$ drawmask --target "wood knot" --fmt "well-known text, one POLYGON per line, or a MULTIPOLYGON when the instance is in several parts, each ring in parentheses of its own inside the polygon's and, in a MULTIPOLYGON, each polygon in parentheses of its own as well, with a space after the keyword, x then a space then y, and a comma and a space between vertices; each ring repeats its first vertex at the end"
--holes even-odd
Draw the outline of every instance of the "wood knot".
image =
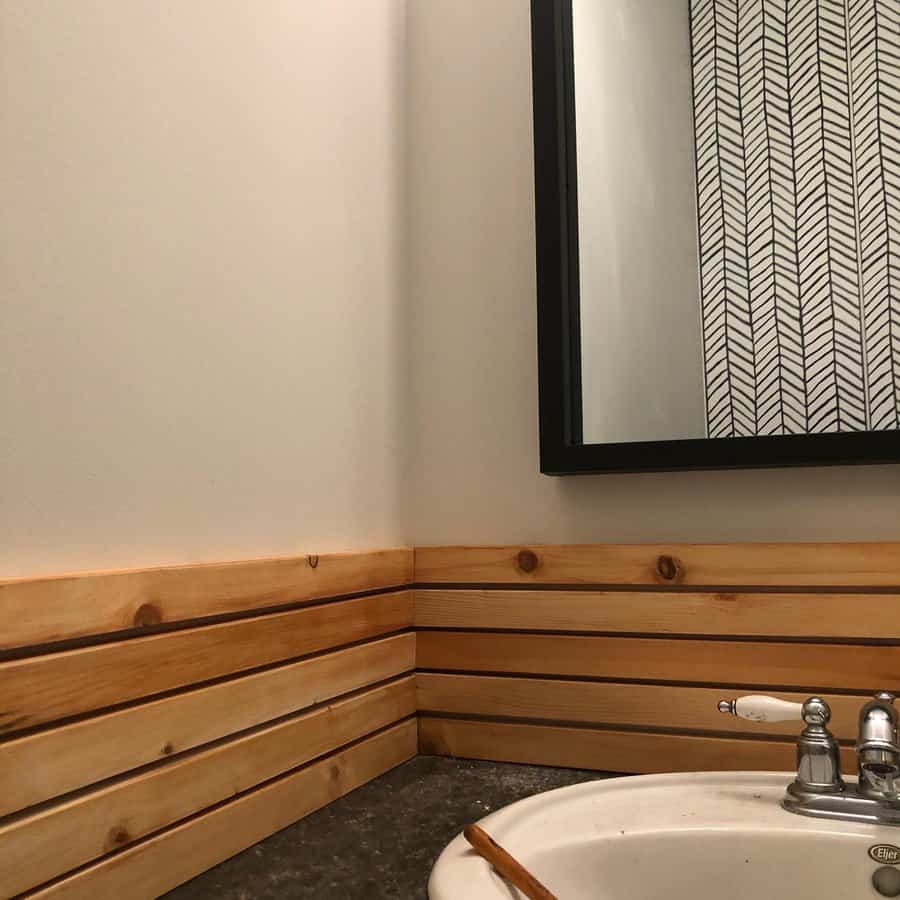
POLYGON ((539 558, 532 550, 521 550, 517 556, 516 563, 519 570, 525 573, 531 573, 535 571, 539 564, 539 558))
POLYGON ((679 562, 671 556, 667 555, 662 555, 657 559, 656 569, 656 573, 663 581, 674 582, 681 581, 683 577, 683 570, 679 562))
POLYGON ((307 558, 309 566, 313 569, 317 569, 319 562, 319 554, 310 554, 307 558))
POLYGON ((122 826, 117 826, 109 831, 107 838, 106 845, 109 850, 115 849, 129 843, 132 839, 130 834, 126 828, 122 826))
POLYGON ((133 623, 135 627, 146 627, 160 624, 162 621, 162 613, 158 607, 150 603, 145 603, 140 606, 134 614, 133 623))

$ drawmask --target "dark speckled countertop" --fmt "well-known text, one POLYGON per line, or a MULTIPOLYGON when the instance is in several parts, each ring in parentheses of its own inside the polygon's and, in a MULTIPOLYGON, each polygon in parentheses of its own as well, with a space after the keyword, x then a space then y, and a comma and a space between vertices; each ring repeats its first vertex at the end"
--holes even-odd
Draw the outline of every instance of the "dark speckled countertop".
POLYGON ((466 824, 479 820, 493 810, 539 792, 608 776, 588 771, 491 763, 421 756, 375 780, 168 893, 167 900, 197 900, 210 897, 219 900, 270 900, 292 898, 316 898, 320 900, 382 900, 425 900, 428 875, 440 851, 466 824))

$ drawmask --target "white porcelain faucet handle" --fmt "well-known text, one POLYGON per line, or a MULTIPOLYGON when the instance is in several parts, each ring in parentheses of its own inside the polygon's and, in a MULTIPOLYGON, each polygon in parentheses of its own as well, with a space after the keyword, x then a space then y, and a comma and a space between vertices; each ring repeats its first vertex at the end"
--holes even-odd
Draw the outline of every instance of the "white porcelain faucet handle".
POLYGON ((803 719, 803 704, 781 700, 774 697, 763 695, 749 695, 730 700, 721 700, 718 705, 719 712, 733 715, 750 721, 763 723, 799 720, 803 719))

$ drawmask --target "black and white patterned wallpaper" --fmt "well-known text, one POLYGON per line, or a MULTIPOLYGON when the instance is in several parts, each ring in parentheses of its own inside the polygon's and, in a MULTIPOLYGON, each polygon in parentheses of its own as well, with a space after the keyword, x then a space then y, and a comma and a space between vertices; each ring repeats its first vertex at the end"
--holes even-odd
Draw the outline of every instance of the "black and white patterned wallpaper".
POLYGON ((701 287, 708 435, 714 437, 900 429, 900 0, 691 0, 691 11, 701 287))

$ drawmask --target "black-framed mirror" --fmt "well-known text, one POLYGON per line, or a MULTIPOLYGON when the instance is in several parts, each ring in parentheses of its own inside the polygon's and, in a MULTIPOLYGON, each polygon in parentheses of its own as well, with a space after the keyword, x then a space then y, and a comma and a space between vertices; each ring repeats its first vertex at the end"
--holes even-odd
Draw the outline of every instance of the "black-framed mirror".
POLYGON ((810 0, 532 0, 541 467, 548 474, 900 462, 900 7, 895 0, 850 4, 810 0))

